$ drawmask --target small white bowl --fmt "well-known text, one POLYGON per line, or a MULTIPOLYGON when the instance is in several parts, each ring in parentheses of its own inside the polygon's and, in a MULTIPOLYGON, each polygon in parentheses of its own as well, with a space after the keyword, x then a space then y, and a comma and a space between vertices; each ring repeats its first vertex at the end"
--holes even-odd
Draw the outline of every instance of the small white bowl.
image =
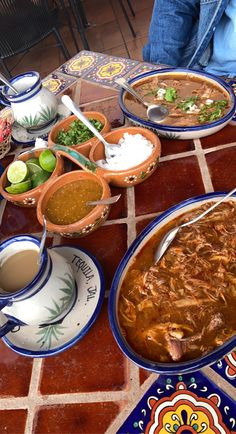
POLYGON ((163 69, 157 70, 147 72, 133 78, 129 82, 130 85, 135 85, 144 81, 148 78, 161 75, 168 75, 173 74, 174 76, 178 75, 188 74, 192 76, 199 77, 220 87, 228 93, 231 103, 231 107, 227 114, 221 118, 211 123, 196 126, 182 127, 166 125, 163 120, 161 123, 156 123, 149 120, 145 120, 130 112, 125 105, 124 98, 126 91, 122 89, 120 92, 119 103, 124 115, 135 125, 148 128, 155 132, 160 136, 169 139, 179 139, 183 140, 201 138, 215 133, 225 127, 231 120, 235 114, 236 106, 236 98, 232 87, 222 79, 214 75, 205 72, 182 68, 167 68, 163 69))

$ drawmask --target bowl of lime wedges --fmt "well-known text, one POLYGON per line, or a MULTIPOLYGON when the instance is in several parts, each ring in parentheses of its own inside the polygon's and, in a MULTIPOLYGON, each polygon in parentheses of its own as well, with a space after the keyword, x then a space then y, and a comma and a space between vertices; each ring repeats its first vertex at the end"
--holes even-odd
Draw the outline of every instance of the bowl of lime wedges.
POLYGON ((53 179, 60 175, 64 172, 64 165, 62 157, 51 150, 46 148, 37 148, 37 149, 29 151, 23 153, 5 169, 0 179, 0 194, 7 200, 12 202, 16 205, 27 207, 36 207, 40 196, 44 188, 48 181, 53 179))

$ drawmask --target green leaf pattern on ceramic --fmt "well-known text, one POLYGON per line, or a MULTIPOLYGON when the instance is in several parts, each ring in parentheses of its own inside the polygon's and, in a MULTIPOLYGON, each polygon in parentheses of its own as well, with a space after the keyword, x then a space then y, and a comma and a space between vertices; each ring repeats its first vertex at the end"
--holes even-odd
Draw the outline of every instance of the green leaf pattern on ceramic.
POLYGON ((42 108, 40 112, 33 116, 30 114, 29 116, 25 116, 22 118, 17 119, 17 117, 15 118, 16 122, 17 122, 25 128, 31 128, 43 123, 45 124, 54 118, 55 118, 57 112, 58 111, 53 108, 45 107, 46 108, 42 108))
MULTIPOLYGON (((55 321, 58 317, 60 317, 64 310, 66 310, 70 304, 73 297, 75 293, 75 281, 72 275, 68 273, 64 273, 64 277, 57 277, 62 283, 58 290, 62 292, 62 296, 60 299, 60 303, 58 303, 53 299, 51 299, 52 302, 50 306, 45 306, 49 313, 50 314, 47 320, 47 322, 51 321, 55 321)), ((37 343, 41 343, 40 348, 44 347, 51 348, 53 338, 54 339, 59 340, 59 336, 64 335, 63 330, 65 327, 60 324, 47 325, 43 327, 36 333, 41 336, 37 343)))
POLYGON ((63 329, 67 328, 65 327, 60 324, 54 324, 56 325, 51 325, 44 327, 37 332, 36 334, 41 336, 37 341, 38 344, 40 344, 40 348, 44 347, 48 349, 50 349, 52 345, 53 340, 59 341, 60 337, 64 335, 63 329))
POLYGON ((42 108, 40 113, 39 113, 41 118, 45 123, 48 122, 56 116, 57 110, 53 109, 55 108, 44 107, 46 108, 42 108))

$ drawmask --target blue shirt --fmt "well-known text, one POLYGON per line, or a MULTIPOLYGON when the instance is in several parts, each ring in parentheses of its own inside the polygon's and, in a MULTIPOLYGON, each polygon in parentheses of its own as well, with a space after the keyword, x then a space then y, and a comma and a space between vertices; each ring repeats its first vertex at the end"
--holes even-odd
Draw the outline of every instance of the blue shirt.
POLYGON ((208 72, 218 75, 225 75, 232 76, 236 75, 236 0, 230 0, 220 21, 215 31, 213 39, 213 50, 212 55, 208 64, 205 70, 208 72))

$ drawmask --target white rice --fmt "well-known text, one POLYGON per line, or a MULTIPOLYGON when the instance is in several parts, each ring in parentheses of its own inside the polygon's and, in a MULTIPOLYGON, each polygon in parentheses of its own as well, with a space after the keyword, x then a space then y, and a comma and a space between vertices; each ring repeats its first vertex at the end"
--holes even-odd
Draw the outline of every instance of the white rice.
POLYGON ((114 151, 114 155, 106 160, 100 160, 96 161, 96 164, 103 168, 108 170, 112 170, 116 171, 129 169, 140 164, 148 158, 151 154, 153 150, 153 144, 140 134, 133 135, 128 133, 124 133, 123 137, 119 140, 118 144, 121 146, 114 151))

